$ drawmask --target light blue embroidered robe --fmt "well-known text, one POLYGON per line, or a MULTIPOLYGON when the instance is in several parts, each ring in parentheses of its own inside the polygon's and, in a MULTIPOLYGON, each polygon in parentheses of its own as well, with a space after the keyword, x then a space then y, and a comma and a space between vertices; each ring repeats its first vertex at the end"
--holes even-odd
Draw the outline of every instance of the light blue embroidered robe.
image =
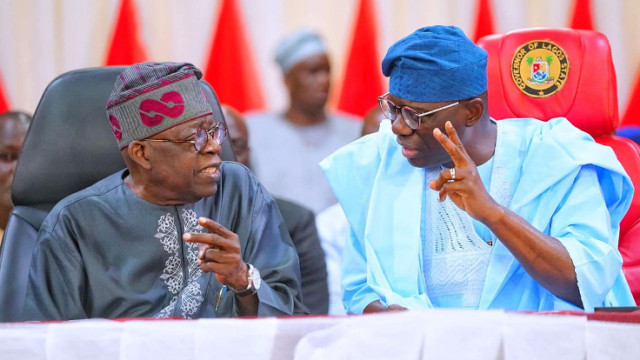
MULTIPOLYGON (((542 232, 558 239, 567 249, 575 266, 580 293, 585 311, 591 311, 598 306, 622 306, 635 304, 621 269, 622 260, 617 248, 620 221, 631 203, 633 186, 611 149, 595 143, 589 135, 573 127, 566 119, 558 118, 545 123, 534 119, 511 119, 498 121, 498 132, 492 177, 498 174, 509 185, 503 189, 510 200, 508 207, 542 232)), ((426 188, 425 170, 411 166, 402 155, 389 121, 383 121, 379 132, 362 138, 340 149, 320 163, 348 219, 351 230, 344 249, 342 284, 344 305, 349 313, 361 313, 369 303, 379 299, 383 304, 397 304, 411 309, 432 308, 422 272, 424 228, 424 191, 433 191, 426 188)), ((552 294, 531 277, 501 242, 496 240, 478 309, 541 310, 578 309, 573 305, 552 294)))

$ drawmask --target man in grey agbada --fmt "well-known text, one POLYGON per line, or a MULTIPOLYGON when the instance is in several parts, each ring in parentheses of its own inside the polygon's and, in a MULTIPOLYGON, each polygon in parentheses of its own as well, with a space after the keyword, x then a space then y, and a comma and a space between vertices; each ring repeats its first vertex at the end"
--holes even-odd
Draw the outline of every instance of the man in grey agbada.
POLYGON ((219 155, 226 133, 224 122, 215 118, 198 81, 202 73, 190 63, 141 63, 127 68, 117 79, 107 105, 107 114, 127 168, 112 175, 87 188, 64 199, 55 206, 42 225, 30 272, 24 320, 177 316, 188 318, 248 315, 287 315, 307 312, 301 302, 298 259, 275 202, 247 169, 235 163, 223 163, 219 155))

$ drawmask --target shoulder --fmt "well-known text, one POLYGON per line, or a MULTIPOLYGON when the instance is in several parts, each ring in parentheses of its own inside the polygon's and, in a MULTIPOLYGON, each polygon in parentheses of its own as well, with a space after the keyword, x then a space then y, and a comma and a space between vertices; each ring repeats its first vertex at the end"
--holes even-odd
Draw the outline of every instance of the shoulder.
POLYGON ((355 133, 359 134, 361 130, 362 126, 362 118, 357 117, 352 115, 340 112, 334 112, 328 115, 328 119, 334 126, 345 131, 355 132, 355 133))
POLYGON ((510 118, 496 121, 498 128, 501 133, 507 133, 512 136, 516 135, 521 138, 530 138, 534 134, 540 132, 541 129, 546 126, 545 122, 536 119, 530 118, 510 118))
POLYGON ((222 196, 235 202, 241 204, 269 204, 275 202, 273 198, 250 170, 240 163, 234 162, 223 161, 220 167, 221 174, 221 178, 217 196, 222 196))
POLYGON ((332 112, 329 116, 329 118, 336 122, 347 123, 360 124, 362 120, 362 118, 349 114, 342 112, 338 111, 336 112, 332 112))
POLYGON ((340 148, 320 163, 321 167, 327 169, 333 166, 340 166, 337 164, 343 164, 345 170, 354 166, 356 169, 369 168, 373 167, 378 168, 382 156, 389 152, 393 152, 397 150, 395 136, 391 131, 390 121, 383 121, 378 132, 361 137, 340 148))
POLYGON ((517 118, 505 119, 497 121, 499 129, 503 132, 518 134, 519 137, 536 141, 540 141, 547 140, 561 136, 566 142, 571 141, 582 141, 593 142, 593 138, 590 135, 574 126, 570 121, 565 118, 560 117, 551 119, 547 121, 543 121, 531 118, 517 118))
POLYGON ((221 174, 221 181, 227 186, 239 186, 247 184, 252 184, 258 182, 253 174, 248 168, 241 164, 237 162, 227 161, 223 161, 220 166, 221 174))
POLYGON ((273 112, 254 112, 246 115, 246 124, 250 133, 249 140, 250 146, 255 149, 259 149, 261 151, 252 151, 251 156, 253 161, 260 162, 258 159, 267 156, 265 151, 268 152, 279 147, 273 147, 273 139, 274 135, 282 136, 291 131, 291 127, 287 123, 282 114, 273 112))
POLYGON ((274 112, 250 112, 245 115, 245 118, 248 126, 252 127, 259 126, 266 124, 277 123, 283 120, 283 116, 281 114, 274 112))
POLYGON ((579 156, 580 162, 590 163, 590 159, 594 159, 602 155, 608 158, 609 149, 596 143, 590 135, 574 126, 565 118, 555 118, 545 121, 529 118, 516 118, 497 121, 500 143, 511 151, 516 151, 529 157, 553 152, 571 157, 579 156), (599 155, 595 156, 591 151, 595 151, 599 155))
POLYGON ((41 227, 42 230, 51 232, 56 226, 61 219, 66 218, 72 219, 77 215, 84 213, 76 210, 86 208, 98 203, 104 201, 105 196, 121 186, 125 186, 122 180, 123 169, 80 191, 72 194, 63 199, 56 204, 47 216, 41 227))

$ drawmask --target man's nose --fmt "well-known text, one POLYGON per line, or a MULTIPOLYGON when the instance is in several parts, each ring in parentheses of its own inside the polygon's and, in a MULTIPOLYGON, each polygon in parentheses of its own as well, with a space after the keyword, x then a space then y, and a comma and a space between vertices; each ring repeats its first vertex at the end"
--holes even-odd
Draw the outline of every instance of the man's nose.
POLYGON ((202 150, 203 153, 218 153, 218 155, 221 151, 221 146, 218 142, 213 139, 213 136, 209 135, 208 137, 207 135, 207 141, 205 146, 202 150))
POLYGON ((330 85, 330 80, 331 78, 330 71, 319 71, 317 79, 319 84, 324 87, 329 87, 330 85))
POLYGON ((17 162, 18 162, 17 158, 13 160, 12 160, 9 165, 9 174, 13 175, 17 166, 17 162))
POLYGON ((398 111, 396 118, 392 122, 392 130, 394 134, 408 136, 412 134, 414 130, 407 125, 404 119, 401 111, 398 111))

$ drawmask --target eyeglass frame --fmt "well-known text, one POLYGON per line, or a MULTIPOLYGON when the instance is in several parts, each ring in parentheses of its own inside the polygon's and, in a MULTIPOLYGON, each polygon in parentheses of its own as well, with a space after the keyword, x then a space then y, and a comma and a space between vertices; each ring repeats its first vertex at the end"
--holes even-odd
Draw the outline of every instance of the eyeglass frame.
POLYGON ((208 143, 210 139, 215 142, 220 146, 223 144, 224 140, 228 135, 228 130, 224 122, 218 122, 209 130, 204 129, 206 128, 198 127, 194 132, 194 140, 183 140, 161 139, 140 139, 143 141, 158 142, 181 143, 192 143, 196 152, 201 152, 205 148, 208 143), (197 134, 199 130, 203 130, 207 136, 206 140, 202 149, 198 149, 196 145, 196 140, 197 134), (217 131, 219 127, 223 127, 224 131, 223 135, 219 142, 215 140, 213 132, 217 131))
POLYGON ((460 100, 455 102, 420 114, 415 110, 407 106, 400 107, 396 105, 390 100, 386 98, 391 93, 389 92, 377 97, 382 112, 385 117, 393 122, 398 116, 398 114, 401 114, 403 109, 411 112, 418 117, 418 125, 414 128, 402 113, 402 117, 405 122, 410 128, 414 130, 418 129, 421 125, 421 117, 429 115, 447 109, 460 104, 460 100), (382 101, 386 101, 390 103, 396 111, 396 115, 394 119, 390 119, 385 112, 382 106, 382 101))

